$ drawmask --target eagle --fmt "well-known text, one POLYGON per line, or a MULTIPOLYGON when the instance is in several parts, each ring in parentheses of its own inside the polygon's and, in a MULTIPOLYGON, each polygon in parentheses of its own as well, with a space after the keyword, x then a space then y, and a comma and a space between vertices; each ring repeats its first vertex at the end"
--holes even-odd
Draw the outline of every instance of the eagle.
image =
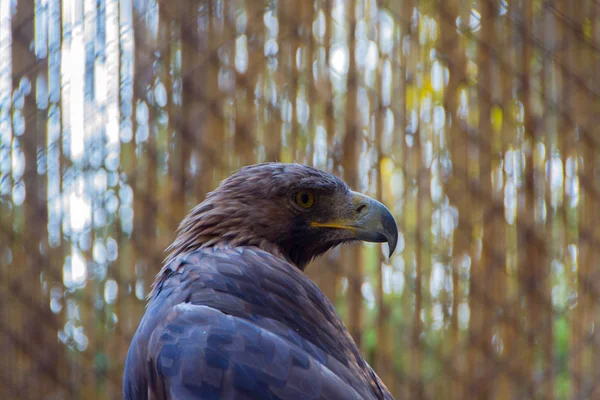
POLYGON ((263 163, 242 168, 227 178, 184 218, 149 294, 147 308, 129 347, 124 370, 123 391, 124 399, 303 399, 394 399, 389 391, 363 357, 332 304, 313 281, 303 271, 310 261, 334 247, 351 241, 388 242, 390 257, 397 243, 398 229, 392 213, 380 202, 352 190, 338 177, 307 165, 280 163, 263 163))

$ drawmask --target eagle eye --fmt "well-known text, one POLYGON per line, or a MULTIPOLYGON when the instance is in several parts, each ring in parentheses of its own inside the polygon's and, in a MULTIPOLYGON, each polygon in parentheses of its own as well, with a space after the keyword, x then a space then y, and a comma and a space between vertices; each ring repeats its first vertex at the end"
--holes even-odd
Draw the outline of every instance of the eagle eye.
POLYGON ((315 199, 314 195, 312 192, 306 191, 300 191, 296 194, 295 199, 297 204, 301 207, 305 209, 308 209, 312 207, 314 203, 315 199))

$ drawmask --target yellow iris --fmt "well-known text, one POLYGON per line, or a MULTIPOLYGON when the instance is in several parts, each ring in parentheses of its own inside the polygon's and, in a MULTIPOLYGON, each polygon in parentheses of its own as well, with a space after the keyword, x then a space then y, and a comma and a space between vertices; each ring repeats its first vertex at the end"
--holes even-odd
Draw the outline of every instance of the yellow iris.
POLYGON ((297 204, 303 208, 307 209, 312 207, 315 199, 313 193, 305 191, 301 191, 296 194, 296 198, 295 199, 297 204))

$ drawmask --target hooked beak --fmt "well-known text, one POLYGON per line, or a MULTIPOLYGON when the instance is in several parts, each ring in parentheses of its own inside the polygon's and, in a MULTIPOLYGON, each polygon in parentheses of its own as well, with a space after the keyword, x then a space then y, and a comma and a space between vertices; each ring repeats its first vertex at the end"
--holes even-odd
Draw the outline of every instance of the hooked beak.
POLYGON ((380 243, 387 242, 389 249, 389 258, 393 254, 398 240, 398 228, 395 220, 389 209, 380 202, 358 192, 350 192, 352 209, 350 217, 328 222, 311 222, 312 227, 343 229, 350 234, 349 239, 354 239, 363 241, 380 243))

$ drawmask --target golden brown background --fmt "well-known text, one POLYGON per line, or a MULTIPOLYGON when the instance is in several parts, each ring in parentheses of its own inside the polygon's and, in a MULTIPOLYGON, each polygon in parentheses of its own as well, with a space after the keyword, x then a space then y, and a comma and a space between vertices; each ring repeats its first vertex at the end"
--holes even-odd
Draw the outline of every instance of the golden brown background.
POLYGON ((308 272, 335 304, 362 351, 398 399, 567 399, 600 398, 600 75, 600 3, 596 0, 330 0, 0 0, 0 397, 28 399, 119 399, 125 351, 144 310, 144 299, 182 216, 223 178, 242 165, 268 160, 308 163, 340 175, 354 188, 383 200, 395 213, 402 233, 396 254, 388 261, 377 244, 341 248, 310 266, 308 272))

